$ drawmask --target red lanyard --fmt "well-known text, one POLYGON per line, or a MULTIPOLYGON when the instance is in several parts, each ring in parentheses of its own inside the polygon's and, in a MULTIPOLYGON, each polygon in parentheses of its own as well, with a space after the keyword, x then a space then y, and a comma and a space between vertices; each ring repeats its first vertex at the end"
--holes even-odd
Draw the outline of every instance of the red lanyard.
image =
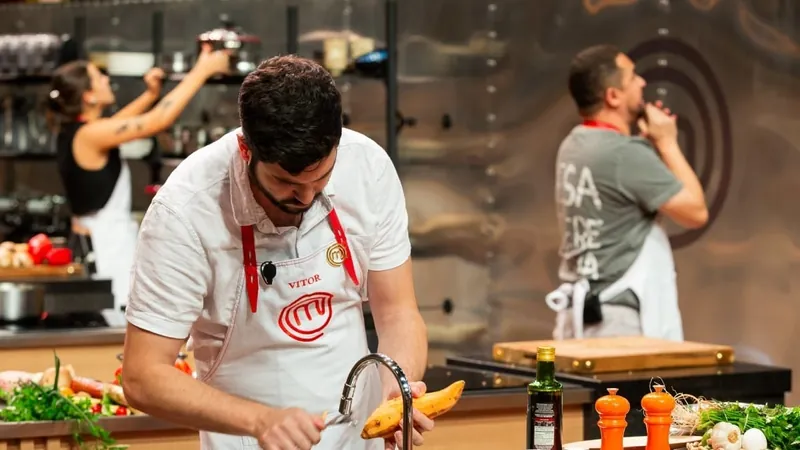
POLYGON ((621 133, 622 131, 616 126, 612 124, 606 122, 588 119, 583 121, 583 126, 594 128, 599 128, 613 130, 621 133))
POLYGON ((252 225, 241 227, 243 250, 244 271, 245 275, 245 282, 247 293, 249 299, 251 311, 255 313, 257 308, 258 292, 259 283, 258 282, 258 270, 256 264, 254 230, 252 225))
MULTIPOLYGON (((259 285, 258 280, 258 269, 256 261, 254 230, 253 225, 241 226, 243 249, 243 259, 246 289, 250 304, 251 312, 255 313, 257 309, 259 285)), ((337 243, 343 248, 345 254, 342 263, 348 275, 355 285, 359 285, 359 283, 344 229, 334 208, 330 210, 328 217, 329 222, 337 243)))

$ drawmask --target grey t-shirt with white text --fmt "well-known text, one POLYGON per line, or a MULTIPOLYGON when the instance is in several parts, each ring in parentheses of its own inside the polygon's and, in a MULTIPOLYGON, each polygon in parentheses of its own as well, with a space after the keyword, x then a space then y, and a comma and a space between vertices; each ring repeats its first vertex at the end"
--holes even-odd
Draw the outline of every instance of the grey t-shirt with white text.
POLYGON ((565 281, 574 281, 584 276, 591 282, 594 293, 614 282, 630 267, 641 249, 658 209, 682 189, 682 185, 665 165, 649 142, 642 138, 625 136, 613 130, 587 127, 580 125, 573 129, 559 147, 557 159, 556 199, 562 239, 560 253, 562 261, 558 276, 565 281))

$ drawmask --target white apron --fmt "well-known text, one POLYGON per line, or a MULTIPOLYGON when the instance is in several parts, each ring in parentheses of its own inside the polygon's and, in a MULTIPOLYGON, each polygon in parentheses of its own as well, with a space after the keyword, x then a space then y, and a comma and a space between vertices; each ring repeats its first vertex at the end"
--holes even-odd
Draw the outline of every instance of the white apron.
MULTIPOLYGON (((638 256, 622 277, 599 293, 601 305, 629 289, 633 291, 639 300, 641 327, 641 334, 648 337, 679 341, 683 340, 682 322, 678 302, 675 267, 669 238, 661 226, 654 222, 638 256)), ((589 282, 585 278, 573 283, 564 283, 557 289, 547 295, 546 302, 551 309, 557 312, 556 326, 552 335, 555 340, 584 337, 583 312, 585 297, 589 290, 589 282), (568 308, 571 300, 573 308, 568 308)), ((613 335, 613 330, 607 330, 604 335, 613 335)), ((610 305, 603 305, 604 320, 606 311, 605 307, 610 305)), ((602 323, 592 326, 604 326, 602 323)))
MULTIPOLYGON (((358 263, 359 258, 365 259, 363 249, 352 239, 347 239, 333 208, 327 217, 332 231, 330 241, 302 258, 285 261, 275 261, 275 278, 270 286, 257 271, 265 261, 271 261, 266 251, 257 251, 258 241, 253 242, 253 226, 242 227, 244 269, 231 322, 216 361, 196 359, 199 379, 225 392, 277 408, 297 407, 314 414, 337 415, 346 376, 357 360, 369 353, 362 310, 366 266, 358 263), (252 263, 247 251, 253 249, 252 263), (254 295, 250 298, 248 286, 254 295), (356 258, 342 257, 349 254, 356 258)), ((313 448, 320 450, 383 450, 383 439, 363 440, 359 433, 367 417, 381 402, 381 388, 377 367, 370 366, 361 373, 353 404, 353 416, 359 426, 335 426, 323 431, 320 443, 313 448)), ((260 447, 256 438, 201 432, 201 447, 207 450, 229 450, 260 447)))
POLYGON ((138 225, 131 215, 131 176, 127 162, 123 159, 120 173, 111 196, 103 208, 92 214, 77 217, 78 222, 89 230, 91 239, 96 272, 95 276, 100 279, 110 279, 112 283, 112 290, 114 297, 114 309, 119 311, 120 307, 127 304, 129 292, 130 274, 134 258, 138 229, 138 225))

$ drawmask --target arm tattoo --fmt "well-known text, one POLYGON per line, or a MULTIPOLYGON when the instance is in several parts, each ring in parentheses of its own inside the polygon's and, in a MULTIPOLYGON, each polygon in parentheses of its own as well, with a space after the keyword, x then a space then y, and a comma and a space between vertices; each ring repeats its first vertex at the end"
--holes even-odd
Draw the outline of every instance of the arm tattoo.
POLYGON ((119 128, 115 131, 115 134, 121 134, 128 130, 129 124, 127 121, 125 123, 121 124, 119 128))
POLYGON ((165 110, 166 110, 172 105, 173 101, 171 100, 167 100, 165 99, 160 106, 160 109, 165 110))
POLYGON ((143 127, 143 124, 141 120, 137 120, 135 125, 137 130, 138 131, 142 131, 143 127))

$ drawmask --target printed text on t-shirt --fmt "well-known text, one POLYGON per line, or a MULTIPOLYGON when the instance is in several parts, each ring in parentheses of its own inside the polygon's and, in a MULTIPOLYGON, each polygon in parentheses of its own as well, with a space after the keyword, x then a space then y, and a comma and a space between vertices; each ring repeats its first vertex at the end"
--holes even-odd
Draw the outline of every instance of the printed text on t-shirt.
POLYGON ((596 280, 599 276, 598 261, 592 251, 600 248, 599 231, 605 221, 597 217, 591 217, 591 211, 581 207, 587 202, 597 211, 601 211, 603 205, 591 171, 588 167, 578 167, 570 163, 559 163, 558 174, 558 199, 564 210, 564 219, 566 223, 564 242, 567 253, 580 253, 577 262, 576 272, 580 276, 586 277, 591 280, 596 280), (582 209, 581 214, 570 214, 570 209, 582 209))

